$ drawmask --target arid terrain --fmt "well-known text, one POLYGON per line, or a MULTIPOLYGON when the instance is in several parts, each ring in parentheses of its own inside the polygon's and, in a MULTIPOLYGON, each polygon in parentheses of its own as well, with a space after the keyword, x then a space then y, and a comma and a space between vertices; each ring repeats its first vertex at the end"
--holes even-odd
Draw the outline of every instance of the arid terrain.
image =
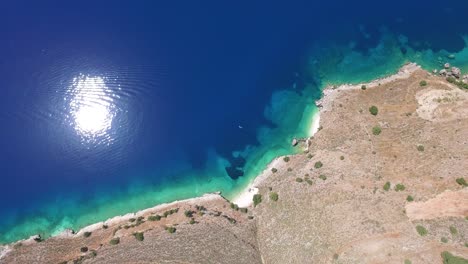
POLYGON ((468 92, 446 81, 444 77, 436 76, 408 64, 396 78, 372 82, 364 87, 347 85, 324 91, 325 96, 320 102, 320 130, 301 148, 308 149, 300 154, 279 158, 272 162, 256 184, 262 201, 246 209, 239 209, 217 194, 171 204, 95 225, 74 234, 70 233, 38 242, 32 239, 3 247, 1 263, 403 263, 443 263, 442 252, 447 251, 456 256, 468 259, 468 189, 464 180, 468 180, 468 92), (371 114, 370 107, 375 106, 377 111, 371 114))

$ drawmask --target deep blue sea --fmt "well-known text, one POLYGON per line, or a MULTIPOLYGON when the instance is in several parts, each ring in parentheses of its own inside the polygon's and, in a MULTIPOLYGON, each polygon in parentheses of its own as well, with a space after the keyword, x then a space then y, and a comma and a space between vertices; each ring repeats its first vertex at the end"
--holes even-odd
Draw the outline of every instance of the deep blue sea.
POLYGON ((290 145, 292 138, 309 136, 313 116, 317 111, 314 104, 326 84, 366 81, 396 72, 405 62, 414 61, 431 71, 447 61, 468 71, 468 1, 247 1, 2 1, 0 9, 0 244, 39 234, 48 237, 69 228, 76 229, 112 217, 174 200, 198 196, 208 192, 221 191, 230 199, 259 174, 274 157, 296 152, 290 145))

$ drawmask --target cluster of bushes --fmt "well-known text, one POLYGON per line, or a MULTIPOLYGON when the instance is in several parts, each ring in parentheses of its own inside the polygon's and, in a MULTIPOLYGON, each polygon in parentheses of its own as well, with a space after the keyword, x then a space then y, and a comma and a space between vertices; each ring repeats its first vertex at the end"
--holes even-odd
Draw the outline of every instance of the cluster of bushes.
POLYGON ((256 194, 253 196, 253 200, 254 206, 255 207, 262 202, 262 195, 260 194, 256 194))
POLYGON ((446 80, 450 83, 454 84, 460 88, 467 89, 468 89, 468 84, 461 81, 459 81, 453 77, 449 76, 451 77, 447 77, 446 80))
POLYGON ((177 213, 179 210, 179 208, 174 208, 176 209, 172 209, 164 212, 163 215, 164 217, 168 217, 170 215, 177 213))

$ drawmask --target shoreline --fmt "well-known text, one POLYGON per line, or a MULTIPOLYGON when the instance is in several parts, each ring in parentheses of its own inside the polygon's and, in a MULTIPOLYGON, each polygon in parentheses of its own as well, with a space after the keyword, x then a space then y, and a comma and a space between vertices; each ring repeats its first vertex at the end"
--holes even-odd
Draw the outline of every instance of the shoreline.
MULTIPOLYGON (((346 90, 361 89, 361 85, 366 85, 367 89, 391 82, 395 80, 408 78, 412 73, 421 68, 417 63, 407 63, 400 68, 397 73, 373 80, 367 83, 353 84, 343 84, 335 88, 329 86, 323 89, 321 98, 315 102, 319 110, 312 117, 313 120, 310 128, 309 139, 320 129, 320 114, 324 111, 329 111, 329 106, 337 91, 346 90)), ((169 207, 179 204, 192 204, 219 199, 227 200, 218 192, 214 193, 208 193, 201 196, 161 204, 128 214, 115 216, 103 221, 91 224, 82 228, 75 232, 69 229, 64 230, 58 234, 48 237, 65 237, 71 238, 81 235, 85 232, 91 232, 101 228, 104 225, 112 225, 117 224, 123 221, 127 221, 131 218, 142 216, 142 215, 154 213, 163 209, 169 207)), ((282 156, 278 156, 270 162, 262 172, 258 175, 241 191, 230 201, 236 204, 240 207, 251 207, 253 203, 252 197, 259 192, 257 186, 272 174, 271 167, 280 168, 284 166, 281 162, 282 156)), ((17 240, 17 241, 2 245, 0 243, 0 260, 12 250, 11 245, 19 243, 32 243, 38 236, 37 234, 26 239, 17 240)))

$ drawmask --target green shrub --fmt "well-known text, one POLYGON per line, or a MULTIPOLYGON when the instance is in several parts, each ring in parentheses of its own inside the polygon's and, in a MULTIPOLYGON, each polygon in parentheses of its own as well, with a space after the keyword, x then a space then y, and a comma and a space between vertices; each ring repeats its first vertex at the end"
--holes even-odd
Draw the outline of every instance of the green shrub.
POLYGON ((321 168, 323 165, 324 164, 320 161, 316 161, 318 162, 315 162, 314 167, 317 169, 321 168))
POLYGON ((378 108, 376 106, 372 106, 369 108, 369 111, 372 115, 376 116, 378 113, 378 108))
POLYGON ((427 86, 427 82, 425 80, 421 80, 423 81, 420 81, 419 85, 423 87, 423 86, 427 86))
POLYGON ((260 194, 256 194, 253 196, 253 200, 254 206, 255 207, 262 202, 262 195, 260 194))
POLYGON ((310 185, 313 185, 313 181, 309 179, 304 180, 310 185))
POLYGON ((464 187, 467 187, 468 185, 468 183, 466 182, 464 178, 457 178, 456 181, 458 184, 464 187))
POLYGON ((424 146, 422 145, 418 145, 417 148, 417 150, 421 152, 424 151, 424 146))
POLYGON ((86 237, 86 238, 91 236, 92 232, 84 232, 83 236, 86 237))
POLYGON ((362 85, 361 88, 362 90, 366 90, 367 86, 366 88, 366 85, 362 85))
POLYGON ((269 195, 270 199, 276 202, 276 200, 277 202, 279 197, 278 194, 276 192, 271 192, 269 195))
POLYGON ((276 168, 272 168, 271 171, 272 173, 276 173, 277 171, 277 169, 276 168))
POLYGON ((174 227, 166 227, 166 230, 169 231, 167 232, 172 234, 176 232, 176 228, 174 227))
POLYGON ((192 217, 194 212, 190 210, 186 210, 184 213, 185 216, 188 217, 192 217))
POLYGON ((455 256, 450 253, 446 251, 445 251, 441 253, 442 261, 443 259, 443 264, 467 264, 468 262, 468 260, 461 257, 455 256))
POLYGON ((230 205, 231 209, 238 210, 239 210, 239 209, 238 205, 231 202, 230 205))
POLYGON ((457 229, 453 226, 450 226, 449 229, 451 234, 453 235, 457 235, 458 233, 457 229))
POLYGON ((409 259, 405 259, 404 262, 404 264, 412 264, 412 263, 409 259))
POLYGON ((380 135, 382 130, 381 129, 379 126, 374 126, 372 129, 373 136, 374 135, 380 135))
POLYGON ((389 190, 391 186, 390 182, 386 182, 383 187, 384 190, 387 191, 389 190))
POLYGON ((344 160, 344 156, 340 156, 340 160, 344 160))
POLYGON ((426 236, 428 233, 427 229, 420 225, 417 225, 416 228, 416 230, 420 236, 426 236))
POLYGON ((283 158, 284 162, 289 162, 290 161, 290 157, 287 156, 283 158))
POLYGON ((88 251, 88 247, 82 247, 81 246, 80 251, 84 253, 88 251))
POLYGON ((137 232, 133 234, 136 239, 136 240, 141 241, 142 241, 144 240, 144 236, 143 232, 137 232))
POLYGON ((296 177, 296 182, 301 183, 303 182, 303 179, 299 177, 297 179, 296 177))
POLYGON ((442 237, 441 240, 442 243, 447 243, 448 241, 449 240, 445 237, 442 237))
POLYGON ((394 191, 404 191, 405 190, 405 186, 402 184, 397 184, 394 189, 396 190, 394 191))
POLYGON ((151 221, 160 221, 162 217, 159 215, 152 215, 148 217, 148 220, 151 221))
POLYGON ((120 243, 120 238, 116 237, 118 238, 115 238, 111 239, 109 243, 112 245, 116 245, 120 243))
POLYGON ((319 178, 325 181, 327 178, 325 175, 320 175, 319 178))
POLYGON ((453 77, 450 76, 445 79, 450 83, 455 83, 456 81, 457 80, 453 77))
POLYGON ((310 159, 314 156, 313 155, 309 153, 307 156, 308 159, 310 159))
POLYGON ((414 201, 414 198, 410 195, 408 195, 406 199, 409 203, 410 202, 414 201))

